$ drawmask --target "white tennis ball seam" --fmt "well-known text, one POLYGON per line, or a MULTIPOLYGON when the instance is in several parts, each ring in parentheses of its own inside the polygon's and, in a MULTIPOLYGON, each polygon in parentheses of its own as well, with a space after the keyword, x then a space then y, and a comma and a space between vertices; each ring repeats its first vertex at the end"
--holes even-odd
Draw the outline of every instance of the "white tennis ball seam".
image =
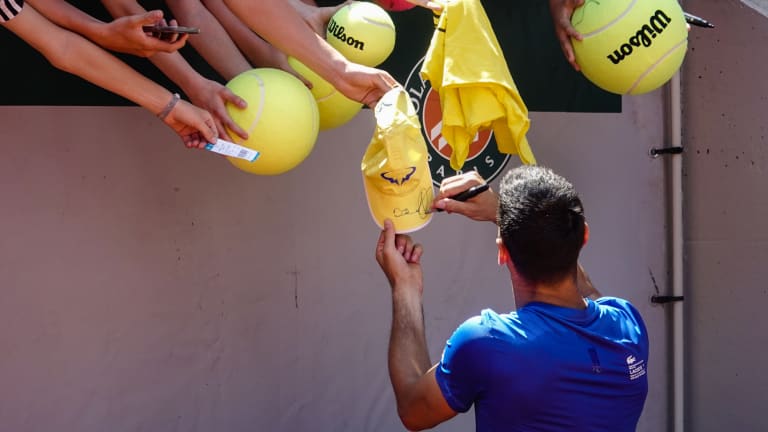
MULTIPOLYGON (((375 14, 382 12, 386 14, 379 6, 371 3, 357 3, 346 6, 350 15, 359 12, 360 16, 357 17, 367 23, 395 31, 394 25, 390 19, 386 19, 379 20, 378 17, 371 17, 364 14, 369 12, 375 14)), ((390 16, 384 15, 388 18, 390 16)))
POLYGON ((315 100, 318 104, 327 100, 337 93, 336 89, 335 91, 334 89, 332 92, 326 95, 316 99, 315 100))
POLYGON ((372 18, 367 17, 363 16, 362 20, 366 22, 380 27, 394 31, 395 30, 393 24, 386 22, 378 21, 372 18))
POLYGON ((636 4, 637 0, 633 0, 624 11, 618 16, 601 27, 591 32, 582 34, 584 39, 594 36, 606 30, 611 27, 626 16, 631 11, 635 4, 636 4))
POLYGON ((640 84, 645 77, 649 74, 660 64, 667 58, 673 54, 679 48, 686 43, 687 39, 686 38, 676 44, 670 49, 647 69, 643 72, 633 84, 627 91, 626 93, 629 94, 640 84))
POLYGON ((247 131, 248 135, 251 135, 257 126, 262 115, 265 104, 266 94, 265 96, 266 90, 264 81, 262 78, 257 72, 253 71, 249 71, 247 76, 255 78, 259 87, 259 105, 256 114, 247 131))

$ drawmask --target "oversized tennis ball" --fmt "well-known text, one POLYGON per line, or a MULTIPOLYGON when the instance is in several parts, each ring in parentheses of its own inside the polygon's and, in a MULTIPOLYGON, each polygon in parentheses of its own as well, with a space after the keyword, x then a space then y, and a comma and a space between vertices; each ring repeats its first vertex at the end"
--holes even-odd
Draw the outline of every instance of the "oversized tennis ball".
POLYGON ((583 36, 583 41, 572 40, 577 62, 587 79, 607 91, 619 94, 643 94, 664 85, 679 69, 685 56, 687 48, 687 28, 683 12, 677 0, 586 0, 584 4, 575 10, 571 19, 572 24, 583 36))
POLYGON ((406 0, 375 0, 376 3, 384 9, 388 11, 403 11, 411 9, 415 7, 416 5, 406 0))
POLYGON ((230 157, 229 161, 239 169, 255 174, 266 175, 282 174, 296 167, 311 153, 317 139, 319 128, 319 117, 317 105, 313 96, 307 87, 296 77, 284 71, 270 68, 259 68, 246 71, 236 76, 226 84, 231 91, 246 100, 248 104, 247 108, 240 109, 232 105, 227 105, 227 110, 232 119, 250 135, 246 141, 231 132, 229 133, 235 143, 260 151, 260 156, 253 162, 230 157))
POLYGON ((374 67, 384 62, 394 49, 396 32, 394 24, 388 13, 382 8, 374 3, 363 1, 355 1, 345 6, 336 12, 329 21, 326 38, 329 43, 350 61, 368 66, 374 67))
POLYGON ((331 84, 293 57, 289 57, 288 62, 294 70, 307 80, 312 83, 311 93, 314 97, 318 107, 319 117, 319 128, 321 131, 331 129, 343 125, 355 117, 362 108, 362 103, 357 102, 348 98, 339 92, 331 84))

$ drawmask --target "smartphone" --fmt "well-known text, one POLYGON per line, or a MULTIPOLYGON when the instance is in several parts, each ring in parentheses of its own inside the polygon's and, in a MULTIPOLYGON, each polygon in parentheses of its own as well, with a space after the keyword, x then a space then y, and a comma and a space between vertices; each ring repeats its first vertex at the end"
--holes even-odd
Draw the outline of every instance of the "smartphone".
POLYGON ((154 25, 152 26, 143 26, 142 30, 148 33, 163 34, 199 34, 200 32, 199 28, 194 27, 174 26, 168 26, 154 25))

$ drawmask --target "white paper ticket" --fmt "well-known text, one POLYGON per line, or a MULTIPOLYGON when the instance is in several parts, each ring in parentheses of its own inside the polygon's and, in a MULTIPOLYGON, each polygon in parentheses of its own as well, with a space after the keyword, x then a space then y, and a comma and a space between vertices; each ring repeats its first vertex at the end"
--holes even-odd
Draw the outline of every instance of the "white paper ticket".
POLYGON ((253 163, 261 154, 257 151, 225 140, 217 139, 216 143, 210 143, 206 144, 205 149, 222 155, 243 159, 253 163))

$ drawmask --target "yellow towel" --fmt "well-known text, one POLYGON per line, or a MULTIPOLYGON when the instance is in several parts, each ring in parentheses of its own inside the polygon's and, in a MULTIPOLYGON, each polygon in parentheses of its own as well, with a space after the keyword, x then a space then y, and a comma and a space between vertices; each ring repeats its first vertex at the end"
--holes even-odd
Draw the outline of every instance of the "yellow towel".
POLYGON ((530 124, 527 109, 518 92, 488 18, 479 0, 446 0, 420 73, 423 79, 428 80, 440 96, 443 118, 442 134, 452 148, 451 167, 456 170, 461 169, 468 154, 470 144, 479 130, 493 128, 499 151, 509 154, 518 154, 524 164, 536 164, 526 137, 530 124))

